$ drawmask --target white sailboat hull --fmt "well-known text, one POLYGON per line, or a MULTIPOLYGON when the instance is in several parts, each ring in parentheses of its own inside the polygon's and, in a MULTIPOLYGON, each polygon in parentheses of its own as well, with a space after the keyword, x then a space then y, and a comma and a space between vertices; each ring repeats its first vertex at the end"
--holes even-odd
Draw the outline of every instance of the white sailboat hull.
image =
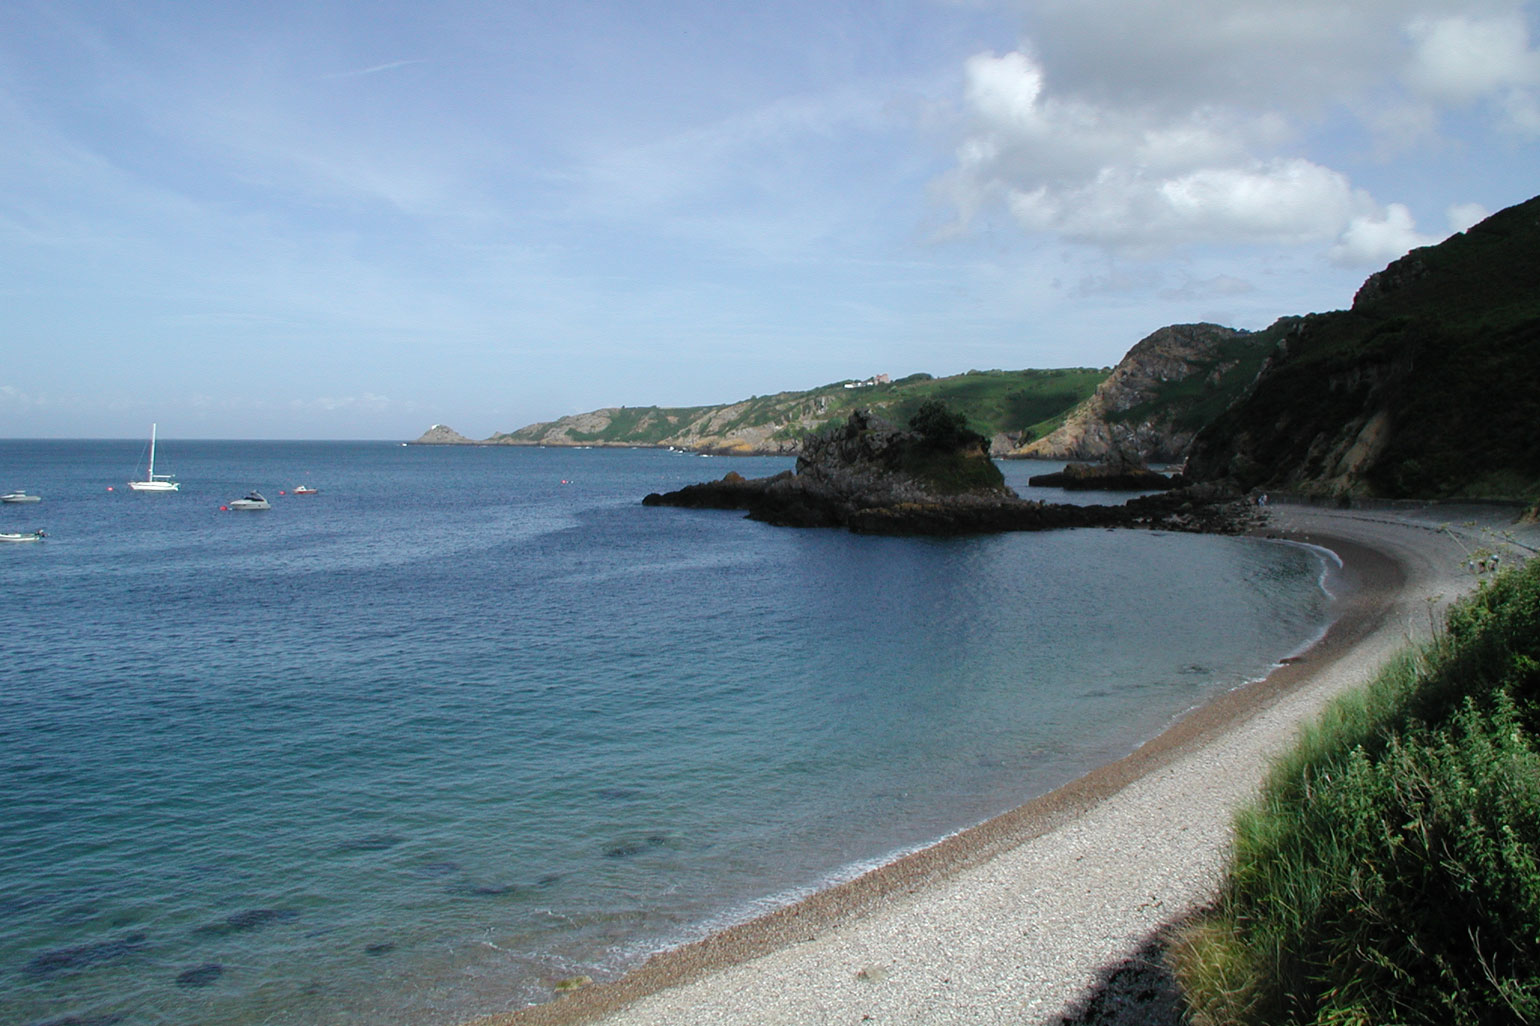
POLYGON ((154 470, 156 437, 156 431, 157 425, 152 424, 152 430, 149 449, 149 462, 145 480, 132 480, 128 482, 130 490, 150 492, 170 492, 179 490, 179 482, 172 480, 173 475, 163 474, 157 475, 154 470))

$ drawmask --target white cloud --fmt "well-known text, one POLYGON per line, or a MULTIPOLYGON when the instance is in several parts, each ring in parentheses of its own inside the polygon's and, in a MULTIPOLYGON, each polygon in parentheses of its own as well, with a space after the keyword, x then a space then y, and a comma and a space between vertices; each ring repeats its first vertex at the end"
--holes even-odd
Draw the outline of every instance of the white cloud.
POLYGON ((1484 206, 1478 203, 1465 203, 1451 206, 1446 213, 1451 233, 1463 232, 1488 217, 1490 213, 1484 206))
POLYGON ((1348 213, 1362 204, 1343 175, 1302 159, 1289 159, 1248 167, 1202 168, 1161 184, 1159 194, 1171 213, 1174 228, 1196 239, 1238 240, 1268 242, 1307 242, 1327 237, 1348 213))
POLYGON ((1381 145, 1454 145, 1438 141, 1442 110, 1489 99, 1511 129, 1540 134, 1540 57, 1530 48, 1522 0, 1302 0, 1286 5, 1250 0, 1186 0, 1157 7, 1135 0, 1037 0, 1023 9, 1028 37, 1014 52, 976 54, 964 63, 959 137, 943 190, 959 216, 952 231, 960 233, 993 208, 1007 211, 1023 231, 1150 256, 1174 247, 1209 244, 1316 246, 1339 265, 1371 263, 1436 239, 1418 232, 1407 204, 1380 202, 1343 170, 1381 145))
POLYGON ((427 63, 426 59, 404 59, 353 70, 333 73, 322 76, 324 79, 333 80, 363 77, 414 65, 427 63))
POLYGON ((1417 232, 1411 212, 1402 204, 1391 204, 1383 212, 1368 216, 1355 217, 1329 252, 1330 260, 1344 266, 1382 265, 1398 258, 1414 248, 1439 242, 1440 238, 1427 236, 1417 232))
POLYGON ((1502 16, 1485 18, 1455 17, 1414 19, 1406 29, 1414 47, 1407 78, 1414 88, 1435 101, 1450 105, 1462 105, 1512 89, 1524 89, 1540 82, 1540 57, 1528 47, 1528 32, 1522 13, 1515 11, 1502 16))
POLYGON ((0 408, 26 409, 45 404, 45 401, 32 396, 22 390, 10 385, 0 385, 0 408))
POLYGON ((1047 96, 1043 68, 1020 51, 1001 56, 979 55, 967 61, 965 94, 971 130, 959 147, 950 191, 964 218, 998 197, 1025 230, 1118 247, 1153 247, 1196 242, 1299 242, 1333 239, 1350 217, 1371 206, 1340 174, 1303 159, 1265 159, 1252 155, 1280 133, 1276 121, 1264 118, 1248 123, 1211 107, 1162 116, 1145 110, 1122 110, 1047 96))
MULTIPOLYGON (((361 395, 336 397, 326 396, 304 399, 291 399, 288 403, 289 408, 296 411, 315 412, 327 412, 365 410, 381 411, 395 408, 404 404, 395 403, 387 396, 365 392, 361 395)), ((417 403, 406 403, 403 408, 414 409, 417 403)))

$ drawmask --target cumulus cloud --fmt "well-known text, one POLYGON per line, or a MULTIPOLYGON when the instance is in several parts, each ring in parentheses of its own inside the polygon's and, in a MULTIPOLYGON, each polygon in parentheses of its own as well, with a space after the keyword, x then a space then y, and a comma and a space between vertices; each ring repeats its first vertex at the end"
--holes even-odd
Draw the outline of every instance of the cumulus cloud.
POLYGON ((957 164, 948 185, 965 218, 998 198, 1027 231, 1053 233, 1078 241, 1129 247, 1217 241, 1296 242, 1333 239, 1355 213, 1366 213, 1373 203, 1355 191, 1343 175, 1302 158, 1267 158, 1256 154, 1278 131, 1270 119, 1246 120, 1210 108, 1160 116, 1144 110, 1123 110, 1047 95, 1043 68, 1023 52, 977 55, 966 64, 966 97, 972 129, 958 150, 957 164))
POLYGON ((1424 95, 1449 105, 1468 104, 1485 97, 1526 90, 1540 82, 1540 56, 1529 48, 1527 27, 1521 12, 1514 11, 1502 16, 1477 18, 1463 16, 1414 19, 1406 29, 1414 47, 1407 76, 1409 82, 1424 95))
POLYGON ((1404 205, 1392 204, 1382 212, 1374 215, 1355 217, 1329 252, 1330 259, 1337 264, 1347 266, 1382 265, 1400 257, 1411 249, 1437 242, 1438 238, 1427 236, 1417 232, 1410 212, 1404 205))
POLYGON ((1314 246, 1339 265, 1381 262, 1438 239, 1418 231, 1408 205, 1372 196, 1336 165, 1346 162, 1318 137, 1322 124, 1335 119, 1339 133, 1360 132, 1362 151, 1394 134, 1403 144, 1436 136, 1442 112, 1489 99, 1511 128, 1540 127, 1540 69, 1518 0, 1306 0, 1285 5, 1249 0, 1187 0, 1157 8, 1134 0, 1036 0, 1024 13, 1027 37, 1014 51, 975 54, 964 65, 960 133, 953 167, 940 186, 958 215, 952 230, 962 232, 989 210, 1005 210, 1022 230, 1127 252, 1161 252, 1176 246, 1242 244, 1314 246))

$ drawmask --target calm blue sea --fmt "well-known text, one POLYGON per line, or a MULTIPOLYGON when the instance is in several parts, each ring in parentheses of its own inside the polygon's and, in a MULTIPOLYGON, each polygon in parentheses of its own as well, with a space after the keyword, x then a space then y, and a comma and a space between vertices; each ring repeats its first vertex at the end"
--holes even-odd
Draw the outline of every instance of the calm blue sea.
MULTIPOLYGON (((408 447, 392 443, 190 442, 162 435, 156 465, 184 482, 180 494, 134 494, 124 484, 143 465, 143 442, 0 441, 0 492, 25 487, 43 503, 0 507, 0 530, 46 529, 45 543, 0 546, 7 620, 0 670, 0 1022, 24 1024, 446 1024, 548 998, 556 981, 579 974, 608 978, 648 953, 767 909, 1007 809, 1127 752, 1203 699, 1256 677, 1318 635, 1330 614, 1326 560, 1313 550, 1246 539, 1100 530, 953 539, 899 539, 766 527, 731 513, 642 508, 641 496, 737 470, 751 477, 790 466, 786 459, 712 459, 655 451, 408 447), (269 512, 225 513, 218 507, 254 487, 273 501, 269 512)), ((1039 464, 1004 467, 1020 487, 1039 464)))

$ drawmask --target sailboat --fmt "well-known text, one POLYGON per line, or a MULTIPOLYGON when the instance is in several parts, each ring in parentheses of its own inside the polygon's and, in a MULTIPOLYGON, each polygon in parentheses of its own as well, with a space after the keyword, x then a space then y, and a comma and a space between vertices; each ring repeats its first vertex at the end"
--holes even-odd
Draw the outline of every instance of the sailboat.
POLYGON ((152 423, 152 431, 149 449, 149 463, 145 480, 132 480, 128 483, 131 490, 158 492, 175 491, 179 490, 179 482, 172 480, 174 475, 166 474, 157 475, 154 470, 156 433, 156 425, 152 423))

